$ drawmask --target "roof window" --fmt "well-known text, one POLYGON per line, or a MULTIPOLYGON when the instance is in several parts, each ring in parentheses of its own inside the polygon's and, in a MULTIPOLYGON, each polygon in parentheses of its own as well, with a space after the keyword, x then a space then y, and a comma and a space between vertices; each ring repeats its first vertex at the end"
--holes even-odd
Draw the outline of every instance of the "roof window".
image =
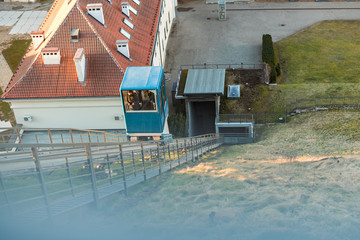
POLYGON ((138 0, 131 0, 138 5, 140 5, 140 1, 138 0))
POLYGON ((137 10, 133 8, 133 7, 129 5, 129 9, 133 14, 137 15, 137 10))
POLYGON ((79 29, 71 29, 71 40, 69 41, 73 42, 77 42, 79 41, 79 37, 80 31, 79 29))
POLYGON ((126 25, 132 29, 134 29, 134 24, 129 21, 128 19, 124 18, 123 21, 126 25))
POLYGON ((130 34, 122 28, 120 28, 120 33, 122 33, 126 38, 131 39, 131 34, 130 34))

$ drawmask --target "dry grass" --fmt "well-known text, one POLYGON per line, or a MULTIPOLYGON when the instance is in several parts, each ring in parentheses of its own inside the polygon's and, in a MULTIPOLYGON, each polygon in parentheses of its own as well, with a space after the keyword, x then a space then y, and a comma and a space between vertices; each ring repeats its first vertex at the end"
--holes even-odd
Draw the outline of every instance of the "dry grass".
MULTIPOLYGON (((92 213, 107 227, 112 226, 131 239, 201 239, 352 239, 356 239, 359 233, 360 213, 358 206, 360 199, 360 138, 352 139, 352 135, 330 128, 318 129, 329 123, 345 119, 359 123, 360 112, 346 112, 340 113, 325 112, 297 116, 291 123, 265 128, 263 138, 254 144, 223 147, 200 162, 190 164, 130 189, 128 196, 115 196, 104 202, 100 212, 92 213)), ((77 219, 83 219, 85 214, 80 212, 77 219)), ((71 215, 72 222, 77 218, 71 215)))

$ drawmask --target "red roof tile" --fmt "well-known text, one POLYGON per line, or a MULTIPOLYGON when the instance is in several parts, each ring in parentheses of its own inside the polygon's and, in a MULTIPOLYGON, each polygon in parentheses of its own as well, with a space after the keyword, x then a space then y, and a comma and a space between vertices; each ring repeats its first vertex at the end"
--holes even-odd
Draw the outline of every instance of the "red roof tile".
POLYGON ((137 16, 130 12, 131 21, 135 26, 133 30, 122 21, 126 16, 121 13, 121 1, 115 1, 111 4, 105 0, 80 0, 72 2, 57 0, 54 4, 40 29, 45 31, 45 40, 37 50, 30 48, 2 96, 3 99, 26 98, 51 98, 119 96, 119 90, 123 77, 124 72, 128 66, 143 66, 150 65, 159 16, 161 0, 142 0, 140 6, 131 1, 128 1, 131 6, 138 11, 137 16), (73 59, 78 48, 84 48, 87 63, 86 84, 78 84, 77 75, 75 64, 73 59), (44 66, 43 62, 39 53, 43 47, 50 48, 59 48, 61 53, 61 65, 44 66), (102 3, 105 21, 105 27, 86 13, 86 6, 91 3, 102 3), (116 40, 128 39, 118 31, 122 28, 131 34, 129 46, 131 61, 117 51, 116 40), (80 30, 79 41, 71 41, 71 31, 75 28, 80 30))

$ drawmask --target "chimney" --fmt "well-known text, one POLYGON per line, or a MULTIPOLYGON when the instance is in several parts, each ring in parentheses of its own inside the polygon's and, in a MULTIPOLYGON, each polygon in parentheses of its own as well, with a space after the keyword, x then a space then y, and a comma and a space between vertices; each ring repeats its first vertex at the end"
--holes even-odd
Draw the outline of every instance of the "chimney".
POLYGON ((116 41, 117 51, 123 55, 127 58, 130 59, 130 55, 128 43, 130 41, 126 40, 118 40, 116 41))
POLYGON ((60 49, 56 47, 50 47, 46 48, 43 48, 41 51, 43 61, 44 65, 60 65, 61 57, 60 53, 60 49))
POLYGON ((122 13, 123 13, 127 16, 130 17, 129 7, 129 3, 127 2, 123 2, 121 3, 122 13))
POLYGON ((93 4, 87 4, 86 9, 87 7, 87 13, 100 23, 103 25, 105 25, 105 22, 103 12, 102 4, 100 3, 97 3, 93 4))
POLYGON ((45 37, 44 31, 40 30, 38 31, 32 31, 30 34, 34 48, 35 49, 37 49, 42 42, 44 41, 45 37))
POLYGON ((78 82, 80 83, 84 83, 86 79, 86 61, 84 48, 78 48, 73 59, 75 63, 78 78, 78 82))

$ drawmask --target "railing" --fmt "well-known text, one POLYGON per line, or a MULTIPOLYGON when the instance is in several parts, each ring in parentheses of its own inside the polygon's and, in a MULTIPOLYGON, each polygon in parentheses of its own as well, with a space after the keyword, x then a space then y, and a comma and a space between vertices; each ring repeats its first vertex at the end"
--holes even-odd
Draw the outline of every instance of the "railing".
POLYGON ((116 134, 108 133, 104 131, 91 130, 69 129, 33 129, 29 128, 13 127, 15 128, 4 129, 3 128, 4 132, 0 133, 0 143, 23 143, 34 144, 51 143, 49 144, 58 143, 84 143, 117 142, 123 142, 127 141, 126 134, 116 134))
MULTIPOLYGON (((93 202, 98 205, 100 199, 119 191, 127 192, 128 187, 147 180, 164 172, 189 161, 194 161, 221 144, 219 136, 214 134, 210 134, 196 137, 163 141, 117 143, 31 144, 18 144, 19 151, 0 154, 0 218, 12 215, 20 221, 40 221, 69 210, 93 202)), ((4 148, 12 148, 15 144, 0 144, 4 148)))
POLYGON ((239 123, 252 122, 254 121, 253 114, 219 114, 221 115, 217 116, 216 122, 218 123, 222 122, 223 123, 239 123))
POLYGON ((260 69, 265 68, 266 64, 261 63, 259 64, 242 64, 244 63, 236 64, 221 64, 203 63, 205 64, 189 65, 182 65, 180 66, 180 70, 191 69, 260 69))

